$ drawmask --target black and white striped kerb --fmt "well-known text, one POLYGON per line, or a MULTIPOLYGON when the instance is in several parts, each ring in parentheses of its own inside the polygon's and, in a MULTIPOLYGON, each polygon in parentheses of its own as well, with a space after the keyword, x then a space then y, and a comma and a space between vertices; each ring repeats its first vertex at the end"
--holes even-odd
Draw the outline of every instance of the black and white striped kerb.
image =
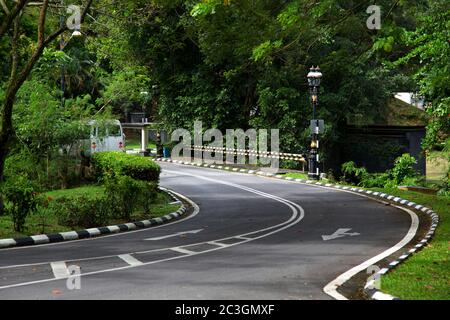
MULTIPOLYGON (((397 205, 413 210, 419 211, 429 216, 431 220, 431 224, 429 229, 424 238, 419 241, 414 247, 400 256, 397 260, 390 262, 386 268, 381 269, 378 273, 379 278, 395 268, 404 261, 427 245, 431 241, 439 222, 439 215, 431 209, 402 198, 370 190, 366 190, 356 187, 333 184, 301 179, 297 179, 260 171, 232 168, 225 166, 203 163, 190 162, 174 160, 166 158, 158 158, 157 161, 164 162, 168 162, 181 164, 229 171, 263 176, 305 184, 316 186, 332 188, 345 191, 369 196, 381 200, 385 200, 393 202, 397 205)), ((373 282, 369 281, 364 287, 364 291, 371 299, 378 300, 396 300, 399 299, 375 289, 369 289, 373 286, 373 282)))
POLYGON ((13 247, 37 245, 60 242, 84 239, 96 237, 104 235, 112 234, 130 231, 147 228, 166 223, 185 215, 188 210, 185 206, 176 196, 166 189, 160 188, 162 190, 168 193, 174 202, 183 205, 177 211, 161 217, 136 222, 89 229, 52 234, 38 235, 34 236, 10 239, 0 239, 0 249, 13 247))

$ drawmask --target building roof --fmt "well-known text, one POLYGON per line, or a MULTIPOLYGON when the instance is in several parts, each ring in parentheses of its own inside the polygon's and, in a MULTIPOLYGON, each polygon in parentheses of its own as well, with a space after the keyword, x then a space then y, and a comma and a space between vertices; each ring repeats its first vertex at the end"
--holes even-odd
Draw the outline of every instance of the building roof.
POLYGON ((347 123, 352 126, 383 126, 406 127, 425 127, 428 123, 428 117, 427 112, 393 97, 388 100, 388 101, 384 107, 380 108, 380 113, 373 119, 368 119, 364 117, 351 117, 347 123))

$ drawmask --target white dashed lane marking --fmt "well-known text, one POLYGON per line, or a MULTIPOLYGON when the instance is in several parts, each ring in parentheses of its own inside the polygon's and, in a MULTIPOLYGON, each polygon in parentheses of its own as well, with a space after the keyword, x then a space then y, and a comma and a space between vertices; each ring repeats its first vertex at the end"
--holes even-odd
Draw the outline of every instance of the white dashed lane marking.
POLYGON ((132 256, 133 255, 127 254, 123 254, 125 255, 119 255, 118 257, 128 264, 128 265, 133 266, 139 266, 143 264, 144 263, 140 261, 132 256))
POLYGON ((169 249, 183 254, 191 255, 195 254, 195 252, 182 248, 178 247, 174 247, 174 248, 169 249))
POLYGON ((53 262, 50 264, 55 278, 58 279, 62 279, 66 278, 70 275, 66 264, 65 262, 53 262))

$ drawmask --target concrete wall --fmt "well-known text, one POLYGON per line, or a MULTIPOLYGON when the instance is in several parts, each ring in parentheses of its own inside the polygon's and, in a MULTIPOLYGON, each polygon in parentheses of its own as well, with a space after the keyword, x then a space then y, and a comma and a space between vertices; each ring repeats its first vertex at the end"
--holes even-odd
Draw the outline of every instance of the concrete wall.
POLYGON ((371 172, 383 172, 392 168, 396 158, 404 153, 408 153, 415 157, 419 163, 415 167, 422 175, 426 175, 426 159, 421 150, 421 142, 425 135, 425 127, 407 127, 377 126, 359 127, 349 126, 347 129, 347 134, 341 145, 339 156, 341 164, 348 161, 354 161, 359 166, 364 166, 371 172))

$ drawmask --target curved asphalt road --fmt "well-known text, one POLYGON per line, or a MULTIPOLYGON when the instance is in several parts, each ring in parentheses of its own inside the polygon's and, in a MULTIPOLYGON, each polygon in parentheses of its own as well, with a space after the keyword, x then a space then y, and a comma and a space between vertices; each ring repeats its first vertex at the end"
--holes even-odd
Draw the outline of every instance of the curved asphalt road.
POLYGON ((398 209, 353 194, 250 175, 164 163, 160 184, 192 199, 200 208, 199 213, 191 218, 164 226, 94 239, 25 248, 0 250, 0 299, 332 299, 322 291, 325 285, 342 273, 398 243, 408 231, 411 224, 410 216, 398 209), (66 279, 56 279, 64 276, 67 271, 64 266, 79 266, 83 275, 80 290, 67 290, 66 279), (361 235, 324 241, 321 235, 329 235, 341 228, 346 228, 361 235), (197 233, 187 234, 156 240, 145 240, 193 230, 202 230, 197 233))

